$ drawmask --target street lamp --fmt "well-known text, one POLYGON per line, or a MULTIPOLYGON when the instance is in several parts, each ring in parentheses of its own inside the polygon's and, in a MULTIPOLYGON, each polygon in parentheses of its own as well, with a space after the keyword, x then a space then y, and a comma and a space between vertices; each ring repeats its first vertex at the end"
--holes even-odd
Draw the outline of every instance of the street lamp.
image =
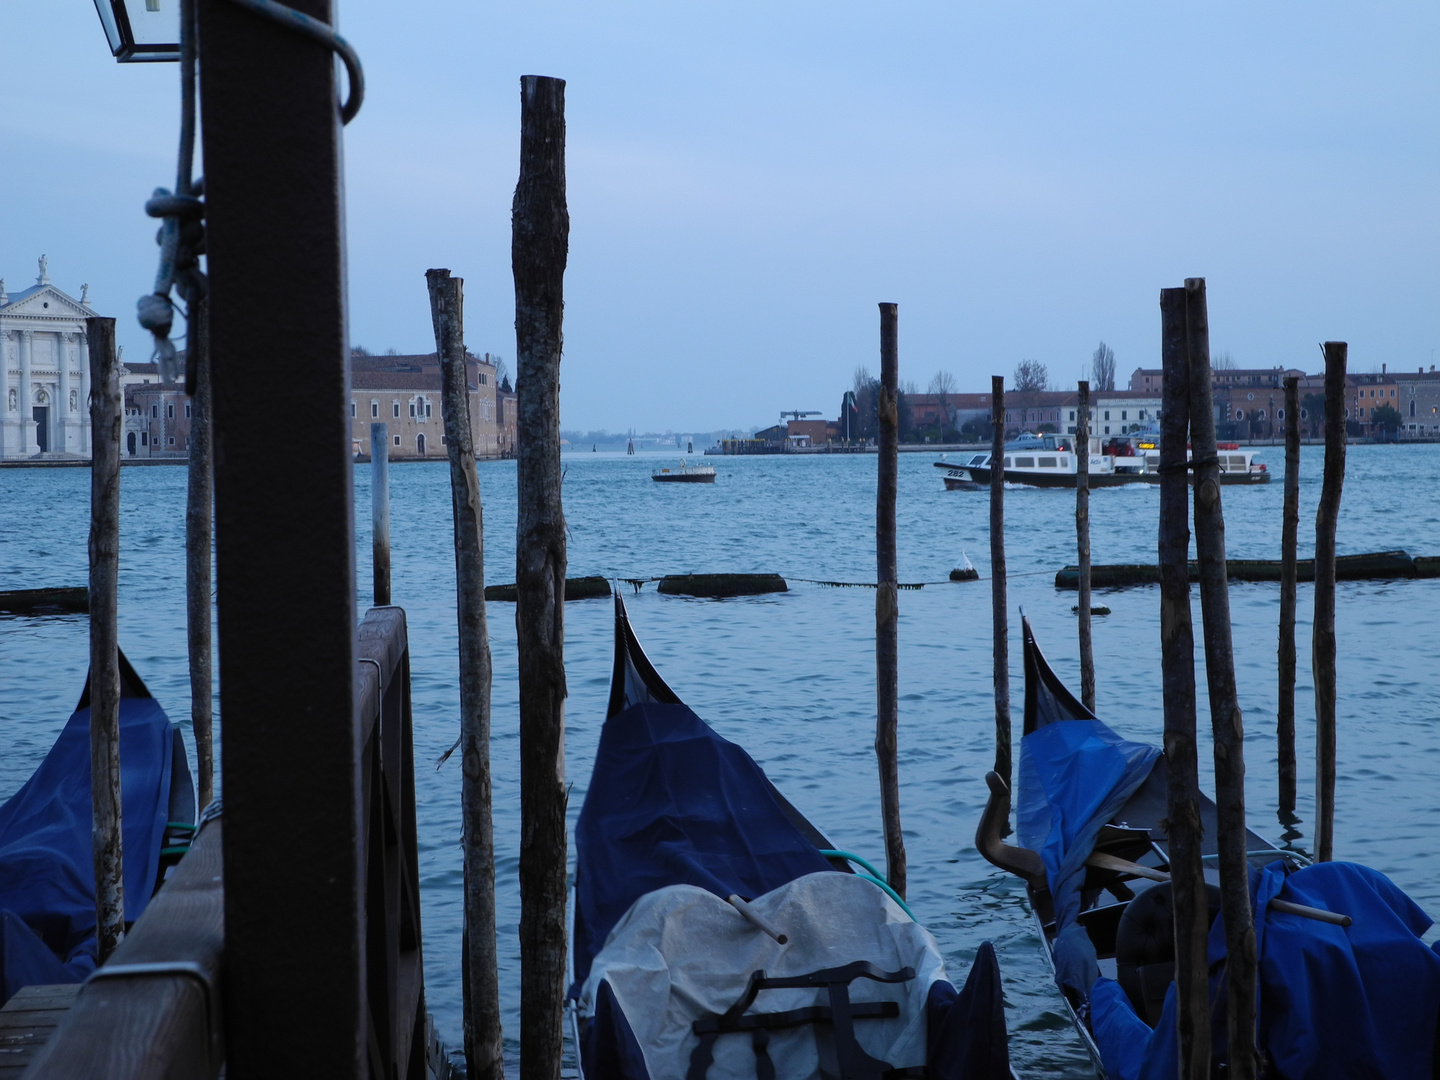
POLYGON ((180 57, 180 14, 181 0, 95 0, 95 5, 112 53, 120 63, 137 62, 178 61, 180 57))

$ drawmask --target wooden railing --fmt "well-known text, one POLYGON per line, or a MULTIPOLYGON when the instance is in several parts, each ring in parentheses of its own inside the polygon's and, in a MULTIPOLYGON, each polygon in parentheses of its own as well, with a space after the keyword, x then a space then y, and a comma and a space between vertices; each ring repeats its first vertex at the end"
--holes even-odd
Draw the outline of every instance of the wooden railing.
MULTIPOLYGON (((214 1080, 225 1062, 223 968, 224 957, 223 818, 216 817, 201 828, 193 845, 110 960, 85 984, 63 1023, 26 1074, 28 1080, 214 1080)), ((424 1080, 428 1050, 421 947, 408 643, 403 609, 373 608, 360 624, 357 653, 357 720, 362 751, 363 849, 357 854, 363 865, 368 1046, 368 1076, 373 1080, 424 1080)), ((295 858, 296 836, 276 837, 276 859, 295 858)), ((293 909, 296 920, 307 918, 305 897, 296 896, 293 909)), ((306 843, 325 843, 325 837, 309 836, 306 843)))

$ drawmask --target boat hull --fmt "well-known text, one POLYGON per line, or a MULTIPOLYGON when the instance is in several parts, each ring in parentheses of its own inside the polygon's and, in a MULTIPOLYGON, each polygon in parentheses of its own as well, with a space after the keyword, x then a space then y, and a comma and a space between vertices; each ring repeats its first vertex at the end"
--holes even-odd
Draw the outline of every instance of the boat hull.
MULTIPOLYGON (((1076 489, 1077 484, 1076 473, 1028 471, 1008 468, 1003 475, 1007 483, 1044 488, 1076 489)), ((954 471, 959 475, 947 474, 944 478, 946 490, 981 490, 989 487, 991 472, 988 468, 968 466, 954 471)), ((1159 473, 1090 473, 1088 487, 1093 488, 1116 487, 1129 484, 1159 484, 1159 473)), ((1254 470, 1247 472, 1222 472, 1218 478, 1223 486, 1251 486, 1270 482, 1269 471, 1254 470)))
POLYGON ((682 483, 713 483, 716 477, 714 473, 708 474, 654 474, 651 478, 657 482, 682 483))

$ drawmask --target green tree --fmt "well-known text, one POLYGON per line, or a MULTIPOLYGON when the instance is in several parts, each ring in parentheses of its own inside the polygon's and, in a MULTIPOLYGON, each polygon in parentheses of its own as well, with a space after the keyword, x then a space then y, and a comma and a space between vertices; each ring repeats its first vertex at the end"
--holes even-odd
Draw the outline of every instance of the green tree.
POLYGON ((1402 417, 1399 411, 1389 404, 1383 404, 1372 411, 1371 420, 1372 426, 1385 434, 1393 435, 1402 424, 1402 417))
POLYGON ((1300 421, 1304 429, 1308 429, 1310 438, 1318 438, 1324 424, 1324 417, 1325 397, 1323 393, 1309 393, 1304 395, 1301 401, 1302 415, 1300 421))
POLYGON ((1048 388, 1048 369, 1046 365, 1034 359, 1021 360, 1014 372, 1014 384, 1012 389, 1018 392, 1043 391, 1048 388))

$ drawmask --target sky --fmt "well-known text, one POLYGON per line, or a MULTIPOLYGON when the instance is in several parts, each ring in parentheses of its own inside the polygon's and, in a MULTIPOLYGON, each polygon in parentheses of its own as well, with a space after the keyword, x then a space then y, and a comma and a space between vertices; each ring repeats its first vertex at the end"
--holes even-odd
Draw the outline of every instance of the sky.
MULTIPOLYGON (((561 422, 568 428, 696 431, 772 424, 783 409, 820 410, 833 417, 858 365, 878 371, 878 302, 899 303, 901 377, 924 388, 937 370, 952 371, 961 390, 981 391, 1024 358, 1046 363, 1054 386, 1073 386, 1101 338, 1115 350, 1119 380, 1159 360, 1159 289, 1207 277, 1213 350, 1243 366, 1320 368, 1319 341, 1349 340, 1352 371, 1429 367, 1440 355, 1440 4, 1407 3, 920 2, 478 2, 402 3, 341 2, 339 24, 365 64, 367 102, 345 134, 351 340, 372 350, 433 351, 424 270, 442 265, 466 279, 467 345, 515 363, 509 210, 518 167, 519 76, 536 73, 566 78, 571 242, 567 274, 561 422)), ((178 115, 178 65, 118 65, 109 56, 91 0, 0 1, 0 273, 12 291, 32 284, 43 251, 56 284, 117 318, 127 360, 149 355, 132 304, 154 281, 155 225, 141 209, 152 188, 173 184, 178 115)))

